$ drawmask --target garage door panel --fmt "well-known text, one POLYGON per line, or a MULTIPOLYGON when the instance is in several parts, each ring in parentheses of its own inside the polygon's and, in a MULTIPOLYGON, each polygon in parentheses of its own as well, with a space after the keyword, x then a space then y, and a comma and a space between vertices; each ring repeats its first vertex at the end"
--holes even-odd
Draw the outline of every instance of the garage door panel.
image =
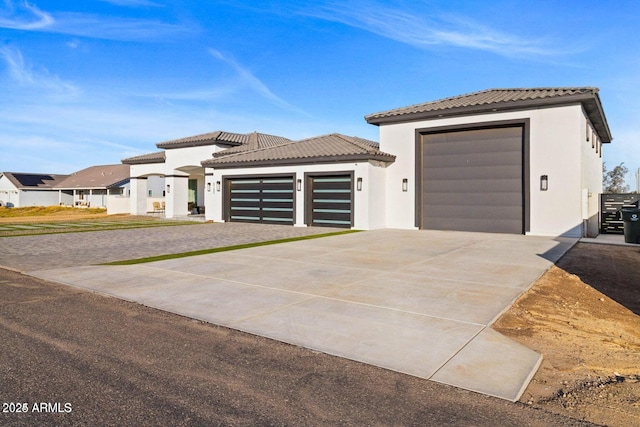
POLYGON ((521 126, 505 128, 479 129, 424 135, 422 142, 422 163, 421 228, 436 229, 514 233, 523 233, 523 130, 521 126))
POLYGON ((501 141, 501 143, 497 145, 484 144, 469 150, 468 147, 463 147, 464 144, 460 143, 439 144, 435 147, 428 147, 424 152, 426 154, 435 158, 440 157, 449 157, 458 150, 457 156, 472 157, 476 155, 483 157, 490 157, 486 155, 490 155, 520 154, 519 150, 514 150, 509 141, 501 141))
POLYGON ((471 166, 482 167, 501 165, 520 165, 522 162, 520 151, 514 152, 495 152, 489 153, 485 152, 462 155, 431 155, 428 161, 429 167, 438 167, 442 168, 471 166))
POLYGON ((484 205, 491 206, 521 206, 521 192, 513 192, 511 193, 503 193, 499 194, 491 193, 487 194, 481 193, 461 193, 457 194, 445 193, 433 193, 425 194, 425 199, 423 203, 425 207, 432 206, 480 206, 484 205))
POLYGON ((351 212, 351 200, 345 201, 324 201, 323 200, 321 204, 319 199, 314 199, 314 206, 318 209, 342 211, 351 212))
POLYGON ((493 180, 485 179, 480 179, 476 180, 445 180, 432 182, 429 187, 425 189, 425 195, 431 192, 440 193, 456 193, 460 192, 487 193, 508 193, 517 192, 521 193, 521 185, 517 182, 501 180, 497 179, 493 180))
POLYGON ((350 223, 350 211, 344 211, 340 212, 335 210, 326 211, 322 210, 314 210, 314 221, 323 220, 337 220, 343 223, 350 223))
POLYGON ((511 164, 495 166, 476 166, 472 165, 455 167, 434 167, 425 169, 423 175, 427 183, 433 180, 451 180, 458 181, 468 179, 482 180, 495 178, 502 179, 506 176, 513 176, 520 173, 522 169, 521 164, 511 164))
POLYGON ((495 221, 485 219, 463 218, 452 219, 448 218, 432 218, 427 229, 462 231, 484 232, 493 233, 500 232, 514 234, 520 234, 522 229, 522 223, 518 220, 507 220, 501 221, 500 228, 501 231, 496 231, 496 226, 495 221))
POLYGON ((462 141, 466 141, 470 142, 487 140, 489 141, 498 140, 506 138, 515 137, 522 134, 522 128, 519 126, 511 126, 509 127, 490 127, 478 129, 465 130, 450 132, 443 132, 435 134, 430 134, 429 138, 435 142, 462 141))
POLYGON ((292 176, 285 177, 271 177, 243 178, 229 179, 227 182, 230 187, 229 192, 229 219, 233 221, 288 224, 292 225, 294 221, 294 181, 292 176))
POLYGON ((426 211, 431 217, 438 218, 460 219, 469 218, 474 218, 479 219, 486 218, 493 221, 500 220, 508 220, 519 213, 519 208, 516 206, 503 205, 505 206, 470 206, 448 205, 443 205, 439 206, 426 206, 426 211), (476 214, 470 217, 470 213, 476 214))
POLYGON ((342 227, 349 228, 352 224, 353 205, 352 198, 352 175, 310 176, 310 213, 309 211, 311 225, 321 226, 342 227))

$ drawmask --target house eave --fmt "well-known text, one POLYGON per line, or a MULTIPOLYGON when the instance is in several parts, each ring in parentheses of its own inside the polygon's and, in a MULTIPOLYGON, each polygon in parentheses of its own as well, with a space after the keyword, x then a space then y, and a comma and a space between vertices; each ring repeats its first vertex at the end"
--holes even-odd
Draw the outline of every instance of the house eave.
POLYGON ((467 116, 477 114, 487 114, 528 110, 540 108, 548 108, 568 105, 579 104, 583 106, 589 118, 599 135, 603 143, 609 143, 613 139, 598 95, 588 94, 577 94, 574 95, 542 100, 536 99, 513 102, 504 102, 436 110, 386 115, 373 114, 365 117, 367 123, 375 125, 382 125, 397 124, 416 121, 432 120, 455 117, 467 116))
POLYGON ((307 158, 281 159, 271 160, 227 162, 221 163, 214 163, 206 161, 201 162, 203 167, 218 169, 231 169, 246 168, 265 167, 292 166, 316 164, 327 164, 348 163, 373 160, 380 161, 386 163, 393 163, 395 160, 395 156, 383 155, 348 155, 344 156, 319 157, 307 158))

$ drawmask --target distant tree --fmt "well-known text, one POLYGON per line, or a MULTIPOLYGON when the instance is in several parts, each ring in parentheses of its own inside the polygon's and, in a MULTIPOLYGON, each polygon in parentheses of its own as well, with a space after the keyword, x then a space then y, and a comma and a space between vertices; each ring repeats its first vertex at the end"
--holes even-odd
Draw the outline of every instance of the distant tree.
POLYGON ((611 170, 607 170, 605 162, 603 165, 603 189, 604 193, 627 193, 629 190, 629 186, 625 184, 625 176, 628 172, 628 168, 625 166, 623 161, 620 165, 616 166, 611 170))

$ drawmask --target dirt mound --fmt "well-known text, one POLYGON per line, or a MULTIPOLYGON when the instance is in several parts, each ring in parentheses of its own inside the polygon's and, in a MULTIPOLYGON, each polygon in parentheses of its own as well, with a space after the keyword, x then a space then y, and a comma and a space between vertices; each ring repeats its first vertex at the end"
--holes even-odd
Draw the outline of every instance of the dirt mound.
POLYGON ((543 354, 543 363, 521 400, 538 407, 597 423, 615 426, 640 425, 640 248, 579 243, 541 278, 492 326, 499 332, 543 354))

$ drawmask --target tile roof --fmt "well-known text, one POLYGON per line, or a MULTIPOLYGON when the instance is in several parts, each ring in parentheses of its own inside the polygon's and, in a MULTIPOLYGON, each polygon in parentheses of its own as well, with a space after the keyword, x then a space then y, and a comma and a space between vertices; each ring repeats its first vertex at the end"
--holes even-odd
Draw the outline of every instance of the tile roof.
POLYGON ((250 144, 255 140, 267 145, 290 141, 289 139, 282 137, 254 132, 247 134, 241 134, 222 131, 218 131, 164 142, 156 144, 157 147, 167 149, 209 145, 220 144, 235 146, 250 144))
POLYGON ((166 161, 165 151, 161 151, 159 152, 155 152, 131 157, 120 160, 124 164, 130 164, 128 165, 137 164, 162 163, 166 161))
POLYGON ((365 118, 368 123, 377 125, 384 124, 401 123, 410 121, 441 118, 442 117, 511 110, 516 110, 575 103, 581 103, 603 142, 610 142, 612 138, 600 100, 598 93, 600 89, 592 87, 568 87, 550 88, 528 88, 492 89, 456 96, 367 115, 365 118))
POLYGON ((3 172, 0 176, 4 175, 18 189, 49 189, 65 179, 70 175, 52 174, 22 173, 9 172, 3 172))
POLYGON ((217 152, 212 155, 215 157, 220 157, 232 154, 266 148, 288 143, 293 142, 287 138, 257 133, 255 132, 250 134, 245 135, 246 137, 241 145, 236 146, 217 152))
POLYGON ((329 163, 351 161, 376 160, 391 162, 395 161, 395 156, 380 151, 376 142, 356 137, 351 137, 335 133, 292 142, 279 144, 263 148, 221 156, 203 161, 202 166, 220 168, 247 167, 271 165, 313 163, 329 163))
POLYGON ((114 165, 107 165, 93 166, 74 173, 64 180, 53 187, 59 189, 103 189, 117 186, 126 183, 130 177, 129 164, 116 164, 114 165))

